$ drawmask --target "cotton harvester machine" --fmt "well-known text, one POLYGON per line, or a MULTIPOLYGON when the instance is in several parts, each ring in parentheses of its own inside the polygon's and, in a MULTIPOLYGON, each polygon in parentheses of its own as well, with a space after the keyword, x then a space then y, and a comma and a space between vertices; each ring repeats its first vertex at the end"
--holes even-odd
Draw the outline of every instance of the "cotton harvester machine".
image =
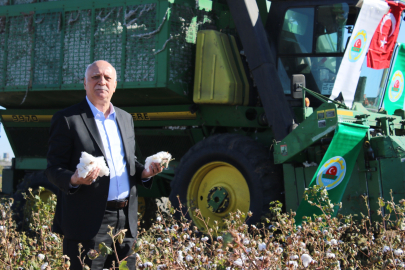
MULTIPOLYGON (((360 10, 354 0, 267 1, 263 0, 146 0, 62 0, 56 1, 0 0, 0 105, 7 109, 0 111, 1 122, 15 154, 11 168, 3 169, 2 191, 14 195, 17 201, 24 202, 21 193, 30 188, 45 187, 45 196, 58 191, 44 177, 50 120, 56 111, 81 101, 85 96, 83 85, 84 72, 88 64, 99 59, 107 60, 116 68, 118 84, 112 103, 133 115, 136 138, 136 154, 141 163, 148 156, 160 151, 169 151, 176 160, 170 163, 170 167, 156 178, 152 190, 138 189, 143 213, 150 214, 155 198, 169 197, 175 208, 179 206, 177 194, 185 207, 199 208, 211 226, 228 214, 237 210, 254 212, 249 222, 257 222, 268 210, 270 201, 279 200, 284 201, 286 210, 297 210, 304 192, 313 178, 331 191, 338 189, 343 206, 341 214, 367 212, 361 195, 368 195, 373 219, 379 207, 377 197, 388 198, 392 188, 396 200, 402 199, 405 188, 405 152, 404 127, 405 111, 399 108, 392 115, 380 110, 390 69, 379 75, 382 85, 366 85, 368 77, 360 77, 352 108, 348 109, 344 103, 326 100, 331 94, 345 52, 351 45, 350 40, 360 10), (351 153, 350 161, 332 156, 325 167, 322 160, 331 148, 351 153), (357 136, 351 137, 353 128, 357 136)), ((202 229, 203 222, 196 218, 193 210, 186 214, 202 229)))

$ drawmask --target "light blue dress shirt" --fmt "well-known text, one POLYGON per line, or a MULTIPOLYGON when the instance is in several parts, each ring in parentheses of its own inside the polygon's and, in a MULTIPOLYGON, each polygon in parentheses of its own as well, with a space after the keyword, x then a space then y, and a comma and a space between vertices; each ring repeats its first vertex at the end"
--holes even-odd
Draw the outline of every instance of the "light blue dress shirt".
POLYGON ((110 102, 110 112, 107 117, 92 104, 86 96, 86 99, 93 113, 94 117, 103 145, 107 163, 110 171, 110 184, 109 188, 108 201, 113 200, 121 200, 126 198, 129 196, 130 188, 129 179, 121 134, 116 121, 116 113, 112 104, 110 102))

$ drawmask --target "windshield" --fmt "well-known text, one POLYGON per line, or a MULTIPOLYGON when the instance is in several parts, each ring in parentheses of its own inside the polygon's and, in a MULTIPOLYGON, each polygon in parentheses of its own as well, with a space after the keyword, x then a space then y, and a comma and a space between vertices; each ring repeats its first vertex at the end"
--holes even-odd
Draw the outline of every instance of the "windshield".
POLYGON ((285 14, 284 20, 278 46, 278 72, 282 83, 283 89, 286 94, 290 94, 290 80, 293 74, 304 74, 306 78, 306 87, 324 95, 330 95, 336 78, 336 75, 341 63, 346 45, 351 35, 357 14, 357 10, 354 6, 350 6, 345 3, 339 4, 300 8, 290 8, 285 14))

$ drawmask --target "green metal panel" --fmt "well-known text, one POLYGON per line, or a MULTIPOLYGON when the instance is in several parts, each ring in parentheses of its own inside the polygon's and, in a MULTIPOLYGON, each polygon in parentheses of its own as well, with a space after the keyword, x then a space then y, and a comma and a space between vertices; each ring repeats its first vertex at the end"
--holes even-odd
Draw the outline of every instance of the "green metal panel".
POLYGON ((297 182, 295 176, 295 170, 293 165, 292 164, 288 164, 284 163, 283 166, 284 185, 285 189, 285 207, 287 212, 291 211, 289 210, 296 211, 297 209, 299 204, 297 188, 297 182))
POLYGON ((377 159, 373 161, 369 161, 369 169, 365 173, 367 180, 368 191, 369 201, 370 212, 372 221, 380 221, 382 217, 378 215, 378 211, 381 210, 378 203, 378 198, 383 197, 382 188, 380 175, 380 171, 379 167, 380 163, 377 159))
POLYGON ((365 176, 365 171, 359 168, 359 160, 364 158, 361 152, 354 167, 349 181, 347 185, 346 190, 342 198, 342 202, 343 208, 338 212, 344 215, 355 214, 359 215, 361 212, 366 215, 368 214, 366 204, 362 196, 368 195, 367 184, 365 176))
POLYGON ((405 160, 403 161, 399 158, 389 158, 385 159, 381 159, 380 162, 381 175, 383 196, 384 200, 391 200, 390 191, 392 190, 395 202, 398 203, 400 199, 405 198, 405 160))
POLYGON ((395 151, 392 139, 388 136, 378 136, 380 137, 375 137, 371 138, 370 142, 373 150, 374 150, 376 156, 379 157, 397 157, 397 152, 395 151))
POLYGON ((308 167, 304 168, 305 187, 307 188, 309 185, 312 179, 315 174, 316 170, 317 170, 318 166, 310 166, 312 167, 308 167))
POLYGON ((301 202, 306 186, 305 180, 304 169, 303 167, 296 167, 295 170, 295 174, 297 186, 298 202, 301 202))
POLYGON ((47 163, 47 162, 46 158, 29 158, 19 157, 15 159, 15 167, 16 169, 27 170, 42 170, 46 169, 47 163))
POLYGON ((12 169, 3 169, 2 174, 2 192, 6 194, 13 194, 14 192, 13 188, 14 170, 12 169))
POLYGON ((319 108, 285 138, 275 146, 274 155, 275 163, 278 164, 291 161, 304 150, 322 138, 335 131, 337 123, 337 113, 336 106, 332 104, 322 104, 319 108), (326 115, 326 111, 334 112, 330 116, 326 115))
POLYGON ((1 31, 0 44, 0 75, 6 85, 0 85, 0 105, 10 108, 18 106, 22 108, 42 108, 63 107, 80 101, 84 92, 76 91, 83 89, 83 79, 86 66, 95 59, 102 59, 109 61, 117 69, 118 87, 114 99, 115 105, 124 106, 144 104, 183 104, 191 101, 194 60, 194 47, 197 28, 199 24, 198 20, 204 20, 203 13, 209 16, 208 12, 200 11, 196 18, 195 1, 191 0, 174 1, 160 0, 105 1, 76 0, 72 1, 43 2, 26 5, 14 5, 0 6, 0 17, 5 15, 5 31, 1 31), (28 92, 24 104, 19 105, 28 92), (62 96, 60 90, 64 91, 62 96))

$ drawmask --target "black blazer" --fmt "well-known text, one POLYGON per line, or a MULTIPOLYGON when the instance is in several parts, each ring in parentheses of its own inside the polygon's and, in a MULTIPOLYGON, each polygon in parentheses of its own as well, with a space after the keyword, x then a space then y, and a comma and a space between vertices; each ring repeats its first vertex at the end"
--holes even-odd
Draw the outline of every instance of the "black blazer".
MULTIPOLYGON (((68 240, 91 240, 98 232, 105 212, 109 189, 110 176, 100 177, 91 185, 82 185, 75 189, 71 189, 69 185, 71 177, 77 169, 82 150, 94 156, 105 156, 103 144, 92 112, 86 100, 60 111, 54 115, 51 122, 46 174, 49 180, 60 189, 53 227, 54 231, 64 235, 68 240)), ((144 169, 143 165, 137 162, 135 154, 135 140, 133 120, 130 114, 114 106, 118 126, 121 134, 130 179, 129 214, 129 225, 132 236, 136 238, 138 204, 136 184, 141 184, 150 189, 153 179, 143 184, 141 179, 141 175, 144 169)))

